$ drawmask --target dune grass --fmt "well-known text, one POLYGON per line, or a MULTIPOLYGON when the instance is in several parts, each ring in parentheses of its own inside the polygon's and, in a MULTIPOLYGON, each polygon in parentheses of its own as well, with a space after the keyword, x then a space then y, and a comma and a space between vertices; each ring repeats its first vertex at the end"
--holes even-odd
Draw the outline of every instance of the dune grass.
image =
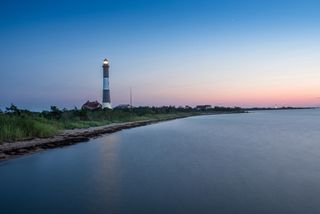
POLYGON ((59 130, 63 129, 62 124, 57 121, 45 119, 45 118, 30 116, 23 116, 23 117, 15 115, 6 115, 2 114, 0 117, 0 141, 8 140, 12 140, 28 138, 37 136, 38 137, 48 137, 57 134, 59 130))
POLYGON ((27 110, 18 109, 16 106, 12 105, 6 112, 0 112, 0 142, 7 142, 36 137, 49 137, 54 135, 65 129, 84 128, 99 126, 115 123, 137 121, 155 119, 159 120, 177 118, 177 117, 203 114, 222 113, 244 112, 242 110, 233 108, 213 109, 209 111, 201 111, 192 109, 178 108, 172 106, 164 107, 139 107, 131 109, 116 109, 112 110, 108 109, 93 110, 95 111, 74 109, 72 110, 60 110, 54 106, 51 107, 51 111, 35 112, 31 112, 27 110))
POLYGON ((125 122, 146 120, 151 119, 157 119, 172 118, 178 116, 173 114, 167 115, 156 115, 124 117, 109 119, 94 119, 82 120, 78 117, 65 119, 48 119, 39 115, 28 116, 8 115, 4 114, 0 114, 0 142, 5 141, 11 141, 25 139, 35 137, 49 137, 59 133, 60 130, 66 129, 85 128, 105 125, 113 123, 125 122))

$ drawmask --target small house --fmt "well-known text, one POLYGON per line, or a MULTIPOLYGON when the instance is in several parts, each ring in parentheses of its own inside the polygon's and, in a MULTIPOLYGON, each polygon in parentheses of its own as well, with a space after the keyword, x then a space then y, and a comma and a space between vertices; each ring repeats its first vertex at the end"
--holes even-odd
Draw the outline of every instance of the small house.
POLYGON ((84 104, 82 105, 82 109, 85 110, 91 110, 102 109, 102 105, 97 101, 91 102, 89 100, 84 104))

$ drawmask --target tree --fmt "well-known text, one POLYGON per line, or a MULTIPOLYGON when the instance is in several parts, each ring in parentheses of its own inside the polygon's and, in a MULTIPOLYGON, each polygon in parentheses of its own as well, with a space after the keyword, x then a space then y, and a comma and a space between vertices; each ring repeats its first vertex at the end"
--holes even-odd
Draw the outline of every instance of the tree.
POLYGON ((57 106, 52 106, 50 107, 51 111, 50 113, 53 118, 56 119, 60 119, 62 114, 62 113, 57 106))
POLYGON ((13 104, 12 103, 10 107, 6 107, 6 111, 7 113, 11 113, 19 115, 21 114, 21 110, 19 109, 18 108, 18 107, 13 104))

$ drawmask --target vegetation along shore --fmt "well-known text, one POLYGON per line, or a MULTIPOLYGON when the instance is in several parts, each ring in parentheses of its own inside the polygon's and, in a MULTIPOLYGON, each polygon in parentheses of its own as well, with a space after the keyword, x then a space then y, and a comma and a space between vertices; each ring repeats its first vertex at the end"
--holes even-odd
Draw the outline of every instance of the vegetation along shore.
POLYGON ((78 109, 66 110, 68 109, 61 110, 54 106, 52 106, 50 111, 36 112, 32 112, 25 109, 20 109, 12 105, 4 111, 0 111, 0 159, 5 159, 12 155, 19 155, 49 148, 72 144, 79 142, 88 140, 90 137, 94 137, 102 134, 114 132, 123 129, 146 125, 151 123, 191 116, 207 114, 238 113, 246 112, 242 109, 237 107, 233 108, 220 107, 206 108, 176 107, 172 106, 156 107, 137 107, 122 109, 108 109, 88 110, 78 109))

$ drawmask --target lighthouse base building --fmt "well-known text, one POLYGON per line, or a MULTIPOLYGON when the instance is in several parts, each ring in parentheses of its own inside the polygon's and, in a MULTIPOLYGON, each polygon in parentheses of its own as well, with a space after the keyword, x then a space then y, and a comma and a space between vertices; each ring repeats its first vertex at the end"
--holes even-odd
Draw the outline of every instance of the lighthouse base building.
POLYGON ((106 103, 108 102, 104 103, 103 103, 102 107, 103 105, 103 108, 107 108, 112 109, 111 103, 106 103))

